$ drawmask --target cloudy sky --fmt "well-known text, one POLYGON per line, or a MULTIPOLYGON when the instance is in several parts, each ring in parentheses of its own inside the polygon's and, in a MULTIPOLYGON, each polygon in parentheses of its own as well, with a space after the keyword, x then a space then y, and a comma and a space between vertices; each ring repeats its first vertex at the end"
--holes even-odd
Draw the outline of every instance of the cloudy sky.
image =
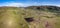
POLYGON ((53 6, 57 5, 55 6, 60 6, 60 0, 0 0, 0 6, 13 6, 22 7, 31 6, 35 6, 46 5, 55 5, 53 6))

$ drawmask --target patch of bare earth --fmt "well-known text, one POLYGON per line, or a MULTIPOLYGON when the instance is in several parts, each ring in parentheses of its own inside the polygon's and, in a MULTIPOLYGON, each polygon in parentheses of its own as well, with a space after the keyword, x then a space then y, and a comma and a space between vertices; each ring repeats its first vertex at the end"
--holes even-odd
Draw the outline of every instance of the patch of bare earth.
POLYGON ((55 26, 56 20, 56 16, 52 13, 42 12, 42 13, 38 15, 35 17, 34 16, 34 21, 33 22, 29 22, 29 28, 54 28, 55 26))

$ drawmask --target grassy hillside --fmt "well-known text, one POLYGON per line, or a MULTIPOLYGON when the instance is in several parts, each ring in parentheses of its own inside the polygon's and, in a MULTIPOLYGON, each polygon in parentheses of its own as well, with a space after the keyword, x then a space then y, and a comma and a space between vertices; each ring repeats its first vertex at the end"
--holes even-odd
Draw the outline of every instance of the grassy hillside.
MULTIPOLYGON (((0 7, 0 28, 60 28, 60 15, 59 17, 60 14, 59 13, 51 12, 55 10, 52 10, 50 13, 50 10, 46 9, 44 11, 36 9, 37 10, 33 9, 29 9, 31 8, 26 9, 14 7, 0 7), (33 19, 33 21, 27 22, 29 21, 25 20, 25 18, 29 18, 33 19), (58 14, 59 14, 59 15, 58 16, 58 14), (33 18, 31 18, 31 17, 32 17, 33 18)), ((44 8, 43 7, 43 9, 44 9, 44 8)))

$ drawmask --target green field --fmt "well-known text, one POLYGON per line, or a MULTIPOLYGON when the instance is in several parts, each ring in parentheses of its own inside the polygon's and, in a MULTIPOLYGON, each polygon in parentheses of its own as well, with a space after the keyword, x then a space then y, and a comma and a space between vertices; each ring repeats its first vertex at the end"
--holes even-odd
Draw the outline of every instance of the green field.
POLYGON ((0 7, 0 28, 60 28, 60 16, 57 15, 59 14, 52 12, 47 11, 49 10, 43 11, 30 9, 26 9, 14 7, 0 7), (24 19, 27 18, 29 18, 27 17, 33 17, 34 21, 30 22, 28 22, 24 19))

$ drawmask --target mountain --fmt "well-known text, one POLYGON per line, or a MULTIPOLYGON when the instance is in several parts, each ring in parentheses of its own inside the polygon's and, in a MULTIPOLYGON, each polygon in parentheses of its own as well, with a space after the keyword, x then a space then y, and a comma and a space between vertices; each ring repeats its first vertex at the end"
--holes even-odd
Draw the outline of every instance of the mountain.
POLYGON ((44 10, 55 11, 60 11, 60 7, 56 6, 30 6, 25 8, 29 9, 33 9, 40 10, 44 10))
POLYGON ((57 13, 56 15, 60 15, 60 7, 56 6, 28 6, 30 7, 26 7, 26 9, 31 9, 35 10, 44 11, 48 12, 57 13))

